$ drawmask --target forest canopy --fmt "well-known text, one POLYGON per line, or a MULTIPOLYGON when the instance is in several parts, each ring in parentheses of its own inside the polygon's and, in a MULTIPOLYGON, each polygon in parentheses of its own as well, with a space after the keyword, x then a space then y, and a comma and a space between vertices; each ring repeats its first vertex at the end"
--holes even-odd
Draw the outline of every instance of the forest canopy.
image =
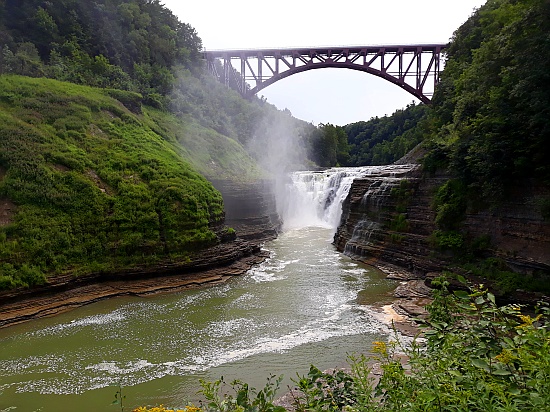
POLYGON ((481 193, 487 198, 500 198, 510 180, 531 177, 550 184, 550 37, 550 2, 543 0, 489 0, 485 5, 478 9, 466 23, 456 30, 447 51, 447 62, 433 100, 433 115, 431 119, 431 131, 427 146, 432 150, 425 163, 429 167, 441 167, 447 165, 473 190, 481 193))

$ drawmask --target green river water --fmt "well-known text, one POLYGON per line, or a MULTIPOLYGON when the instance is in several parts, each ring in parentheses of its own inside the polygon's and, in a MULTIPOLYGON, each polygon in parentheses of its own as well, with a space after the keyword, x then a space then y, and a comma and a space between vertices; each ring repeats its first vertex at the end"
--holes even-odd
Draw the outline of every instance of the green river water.
POLYGON ((330 242, 332 231, 320 226, 287 231, 264 247, 272 253, 271 258, 245 275, 220 285, 173 294, 142 298, 119 298, 95 303, 52 318, 43 319, 0 330, 0 411, 89 412, 121 410, 118 405, 111 405, 119 383, 126 398, 126 412, 139 405, 159 405, 180 406, 199 400, 199 379, 214 380, 222 376, 228 381, 239 378, 258 388, 262 388, 270 374, 285 375, 281 395, 297 373, 306 374, 311 363, 323 369, 344 366, 348 354, 368 351, 373 340, 384 339, 388 332, 387 327, 381 323, 370 305, 378 306, 390 300, 388 293, 396 286, 375 269, 359 264, 336 252, 330 242))

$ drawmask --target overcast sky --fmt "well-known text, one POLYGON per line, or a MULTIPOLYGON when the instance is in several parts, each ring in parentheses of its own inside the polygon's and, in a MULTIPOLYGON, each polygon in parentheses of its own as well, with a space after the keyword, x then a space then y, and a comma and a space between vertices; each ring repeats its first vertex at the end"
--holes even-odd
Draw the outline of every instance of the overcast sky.
MULTIPOLYGON (((194 1, 162 0, 163 4, 183 22, 188 23, 196 29, 206 49, 279 48, 322 46, 380 45, 446 43, 455 31, 485 0, 308 0, 278 0, 274 1, 242 0, 198 0, 194 1)), ((326 123, 342 125, 392 113, 417 99, 399 87, 370 74, 353 70, 331 68, 314 70, 290 76, 258 92, 280 109, 288 108, 294 116, 315 124, 326 123)))

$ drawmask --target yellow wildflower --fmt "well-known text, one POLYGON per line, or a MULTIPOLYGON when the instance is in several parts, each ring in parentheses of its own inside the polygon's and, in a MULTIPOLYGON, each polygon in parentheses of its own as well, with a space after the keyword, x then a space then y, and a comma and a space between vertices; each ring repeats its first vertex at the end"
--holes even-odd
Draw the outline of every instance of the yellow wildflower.
POLYGON ((385 357, 389 356, 388 355, 387 343, 380 341, 374 341, 373 344, 373 352, 376 353, 377 353, 385 357))
POLYGON ((161 403, 161 405, 150 408, 150 409, 146 407, 142 406, 136 408, 131 412, 200 412, 201 410, 200 408, 193 405, 188 405, 186 406, 182 409, 169 409, 165 408, 161 403))
POLYGON ((532 318, 528 315, 519 314, 515 316, 518 316, 523 323, 516 328, 527 328, 531 326, 532 326, 532 324, 540 319, 542 315, 540 314, 538 315, 534 318, 532 318))
POLYGON ((501 353, 500 354, 495 356, 495 360, 504 364, 510 364, 515 358, 515 357, 511 351, 507 349, 503 349, 501 353))

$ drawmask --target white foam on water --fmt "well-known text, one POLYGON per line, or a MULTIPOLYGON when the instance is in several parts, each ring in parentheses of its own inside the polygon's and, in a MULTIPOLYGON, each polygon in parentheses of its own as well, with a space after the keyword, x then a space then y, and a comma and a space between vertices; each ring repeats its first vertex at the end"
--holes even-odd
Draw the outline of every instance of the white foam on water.
POLYGON ((236 319, 232 319, 223 321, 212 322, 206 329, 208 335, 220 337, 229 337, 246 335, 246 333, 252 331, 250 330, 256 329, 258 325, 251 319, 243 318, 236 319))
POLYGON ((124 308, 107 314, 99 314, 86 317, 79 319, 75 319, 70 322, 64 323, 49 327, 30 333, 30 336, 35 335, 40 336, 53 335, 57 336, 64 333, 73 333, 69 330, 78 329, 90 326, 103 326, 116 323, 125 319, 124 308))
POLYGON ((367 273, 367 272, 365 269, 361 268, 357 268, 353 269, 343 269, 343 272, 348 274, 355 275, 363 275, 367 273))
POLYGON ((256 283, 267 282, 272 282, 286 279, 288 277, 286 273, 288 266, 298 263, 300 259, 283 260, 277 259, 275 254, 272 254, 270 258, 266 259, 265 261, 249 270, 249 275, 256 283))
MULTIPOLYGON (((280 335, 264 335, 250 342, 245 339, 236 342, 226 347, 222 345, 212 345, 198 349, 196 353, 180 359, 155 363, 150 359, 141 358, 123 362, 108 359, 79 367, 65 368, 65 359, 44 357, 21 360, 18 366, 12 365, 10 372, 24 375, 34 373, 48 371, 59 373, 66 370, 65 376, 49 378, 33 379, 13 384, 16 388, 16 392, 38 392, 44 394, 73 394, 117 384, 125 386, 134 385, 169 375, 188 375, 264 353, 283 353, 299 346, 322 341, 332 338, 369 333, 376 333, 380 328, 380 322, 363 309, 364 316, 351 315, 351 312, 357 312, 357 306, 346 301, 347 297, 330 294, 319 298, 319 302, 323 307, 325 315, 306 323, 294 330, 280 335), (86 370, 86 374, 80 373, 79 369, 86 370)), ((214 322, 210 326, 220 337, 245 334, 247 330, 266 326, 255 324, 249 319, 233 319, 223 322, 214 322)))

